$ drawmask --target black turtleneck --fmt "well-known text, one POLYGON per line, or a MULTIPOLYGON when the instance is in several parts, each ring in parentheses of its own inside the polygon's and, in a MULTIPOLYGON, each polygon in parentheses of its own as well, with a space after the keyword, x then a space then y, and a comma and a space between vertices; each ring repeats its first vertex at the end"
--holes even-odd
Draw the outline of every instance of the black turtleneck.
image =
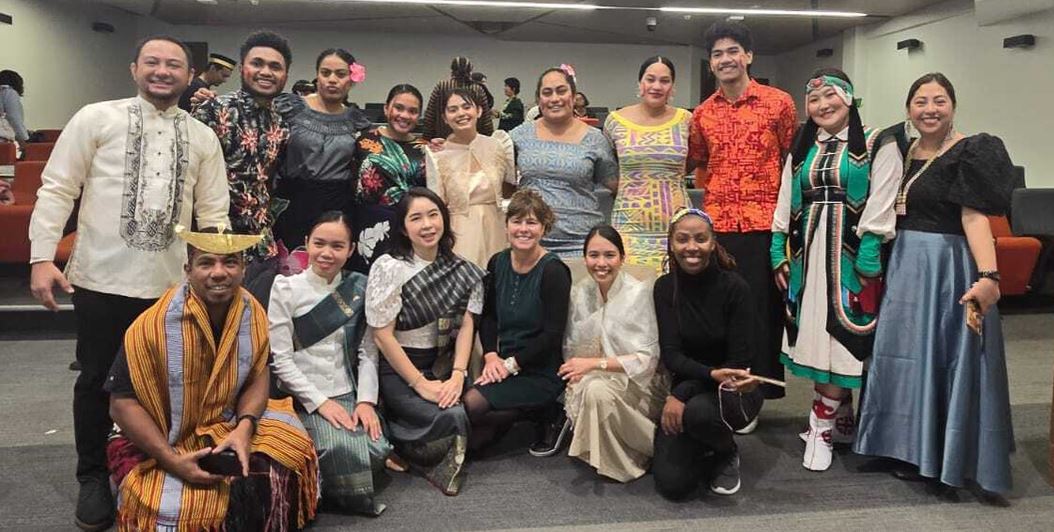
POLYGON ((709 376, 713 368, 751 368, 754 355, 752 335, 755 334, 756 320, 747 283, 737 272, 722 269, 712 260, 709 266, 698 274, 690 275, 679 271, 661 276, 654 285, 654 301, 658 327, 662 362, 672 375, 673 383, 671 394, 684 402, 706 389, 713 389, 718 384, 709 376))

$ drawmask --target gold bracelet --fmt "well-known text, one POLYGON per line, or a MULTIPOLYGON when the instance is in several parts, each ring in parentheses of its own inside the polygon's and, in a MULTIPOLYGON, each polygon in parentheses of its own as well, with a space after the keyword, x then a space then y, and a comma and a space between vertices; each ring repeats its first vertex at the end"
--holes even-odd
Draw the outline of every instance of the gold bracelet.
POLYGON ((464 368, 453 368, 452 372, 458 372, 462 374, 466 378, 468 378, 468 370, 464 368))

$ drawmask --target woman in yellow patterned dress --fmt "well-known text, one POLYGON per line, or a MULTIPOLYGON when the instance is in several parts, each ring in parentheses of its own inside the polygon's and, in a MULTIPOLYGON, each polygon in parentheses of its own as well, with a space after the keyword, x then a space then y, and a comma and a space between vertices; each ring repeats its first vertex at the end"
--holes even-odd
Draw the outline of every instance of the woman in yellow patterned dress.
POLYGON ((603 129, 617 151, 620 171, 619 186, 610 221, 626 240, 627 263, 652 266, 660 272, 666 251, 666 234, 670 218, 678 209, 689 205, 685 180, 691 112, 668 105, 674 91, 675 67, 667 57, 655 56, 643 61, 639 71, 639 103, 618 110, 610 114, 603 129))

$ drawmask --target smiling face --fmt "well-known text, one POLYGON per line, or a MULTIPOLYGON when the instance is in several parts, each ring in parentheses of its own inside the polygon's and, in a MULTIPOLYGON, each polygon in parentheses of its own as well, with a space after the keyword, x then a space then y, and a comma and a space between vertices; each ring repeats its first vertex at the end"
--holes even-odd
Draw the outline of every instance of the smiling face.
POLYGON ((438 246, 445 229, 441 212, 438 206, 428 198, 420 197, 415 197, 409 205, 404 222, 404 229, 417 255, 422 256, 433 255, 438 246))
POLYGON ((328 102, 341 102, 345 101, 353 83, 350 78, 350 66, 336 54, 331 54, 321 61, 318 68, 316 86, 319 97, 328 102))
POLYGON ((574 91, 563 73, 554 71, 547 74, 542 78, 538 98, 538 105, 544 119, 558 121, 572 116, 575 96, 574 91))
POLYGON ((420 114, 421 104, 420 100, 412 93, 403 93, 393 97, 391 101, 385 106, 385 114, 388 127, 400 135, 407 135, 411 134, 416 126, 420 114))
POLYGON ((668 66, 660 62, 656 62, 648 67, 639 81, 639 88, 642 102, 653 107, 657 107, 666 105, 673 93, 673 89, 674 83, 673 74, 668 66))
POLYGON ((693 215, 688 215, 677 222, 670 239, 671 253, 679 268, 687 274, 696 274, 702 271, 709 263, 715 246, 712 230, 705 220, 699 216, 693 215))
POLYGON ((243 62, 241 71, 243 87, 246 91, 256 96, 271 98, 278 95, 283 89, 288 78, 287 66, 283 56, 279 51, 269 47, 253 47, 248 51, 243 62))
POLYGON ((808 93, 806 101, 808 116, 820 127, 831 134, 836 134, 847 126, 849 119, 850 108, 835 89, 829 85, 825 85, 808 93))
POLYGON ((176 102, 188 86, 191 76, 191 72, 184 49, 175 43, 164 40, 153 40, 144 44, 135 63, 130 64, 131 73, 141 95, 156 104, 160 103, 170 105, 176 102))
POLYGON ((935 81, 921 85, 912 96, 908 109, 908 114, 913 126, 923 135, 932 136, 942 136, 946 135, 953 122, 955 111, 951 98, 945 88, 935 81))
POLYGON ((351 241, 351 236, 345 223, 338 221, 332 221, 319 224, 312 230, 305 243, 310 265, 316 274, 327 279, 332 280, 341 270, 353 251, 355 246, 351 241))
POLYGON ((722 83, 731 83, 748 78, 748 66, 752 63, 753 53, 747 51, 736 41, 730 38, 723 38, 716 41, 710 53, 710 67, 717 80, 722 83))
POLYGON ((207 306, 217 306, 230 303, 233 299, 242 283, 245 268, 243 256, 239 253, 225 255, 209 253, 201 250, 193 250, 185 269, 188 282, 195 294, 205 302, 207 306))
POLYGON ((455 134, 468 132, 476 130, 476 125, 480 115, 480 109, 471 99, 467 100, 462 96, 458 94, 453 94, 448 99, 444 111, 444 120, 455 134))
POLYGON ((532 212, 527 213, 511 217, 506 221, 507 238, 510 244, 510 247, 516 250, 527 252, 532 251, 539 246, 542 237, 544 233, 544 226, 540 220, 532 212))
POLYGON ((610 287, 619 272, 623 262, 623 257, 616 245, 599 234, 595 234, 588 242, 585 255, 585 266, 592 278, 603 288, 610 287))

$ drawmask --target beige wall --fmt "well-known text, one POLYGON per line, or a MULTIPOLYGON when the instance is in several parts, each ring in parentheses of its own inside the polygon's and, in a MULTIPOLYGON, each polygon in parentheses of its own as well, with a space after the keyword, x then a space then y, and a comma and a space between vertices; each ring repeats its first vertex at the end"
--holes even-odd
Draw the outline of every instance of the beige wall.
POLYGON ((130 57, 137 37, 136 16, 118 10, 100 6, 85 7, 82 2, 66 0, 0 0, 0 10, 13 16, 13 25, 0 24, 0 68, 15 70, 24 78, 26 91, 24 99, 27 126, 31 129, 60 128, 80 107, 89 102, 127 97, 135 94, 129 71, 130 57), (92 31, 90 24, 95 21, 108 22, 116 27, 115 33, 100 33, 92 31))
POLYGON ((857 85, 857 92, 865 99, 862 115, 865 122, 876 125, 887 125, 905 119, 904 102, 911 83, 921 75, 933 71, 942 71, 955 85, 958 101, 955 127, 967 134, 987 132, 1003 138, 1015 163, 1026 167, 1026 180, 1029 187, 1054 187, 1054 151, 1051 147, 1050 133, 1054 123, 1054 109, 1050 95, 1054 82, 1054 9, 984 27, 978 26, 971 2, 955 0, 914 15, 847 34, 846 47, 857 52, 850 66, 857 85), (1036 34, 1038 43, 1031 49, 1002 49, 1003 38, 1024 33, 1036 34), (896 42, 915 37, 923 42, 922 50, 910 53, 896 49, 896 42))

